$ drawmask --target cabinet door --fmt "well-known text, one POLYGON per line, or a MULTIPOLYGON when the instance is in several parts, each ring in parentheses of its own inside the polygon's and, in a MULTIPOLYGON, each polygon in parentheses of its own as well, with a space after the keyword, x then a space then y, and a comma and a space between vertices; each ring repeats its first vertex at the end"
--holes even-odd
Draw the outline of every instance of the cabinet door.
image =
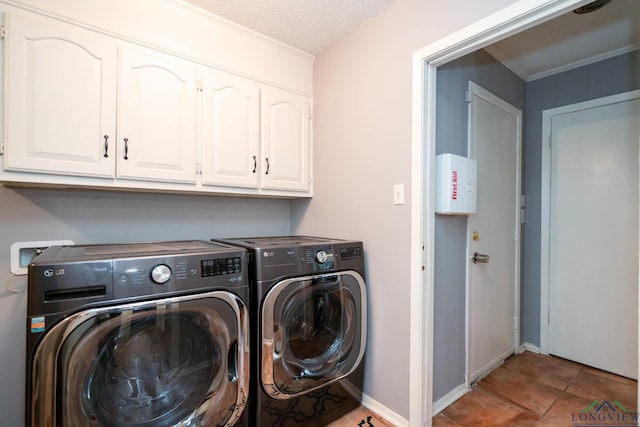
POLYGON ((180 182, 195 182, 197 157, 196 153, 197 123, 197 66, 187 61, 157 52, 145 49, 121 48, 119 52, 120 58, 118 96, 118 159, 116 167, 118 178, 125 178, 180 182))
POLYGON ((262 93, 262 155, 263 159, 262 180, 262 188, 267 189, 302 191, 309 191, 310 185, 310 99, 300 95, 272 87, 264 87, 262 93))
POLYGON ((5 87, 6 131, 4 166, 5 170, 41 172, 60 174, 105 177, 114 177, 115 152, 116 48, 114 43, 97 33, 51 19, 8 13, 5 17, 6 31, 5 59, 7 83, 5 87))
POLYGON ((206 69, 203 81, 203 116, 202 181, 203 185, 215 185, 258 188, 260 169, 259 151, 260 137, 260 90, 258 82, 214 69, 206 69))

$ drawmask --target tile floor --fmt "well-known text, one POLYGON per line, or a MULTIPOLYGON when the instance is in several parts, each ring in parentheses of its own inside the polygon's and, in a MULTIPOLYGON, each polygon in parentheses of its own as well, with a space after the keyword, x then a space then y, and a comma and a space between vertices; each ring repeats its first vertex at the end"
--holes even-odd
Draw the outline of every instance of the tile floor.
POLYGON ((361 406, 328 425, 327 427, 394 427, 394 424, 387 421, 364 406, 361 406))
MULTIPOLYGON (((595 400, 612 403, 616 401, 625 409, 635 413, 637 405, 637 382, 556 357, 525 352, 511 357, 499 367, 474 385, 471 391, 433 418, 433 427, 571 427, 586 424, 579 422, 580 411, 587 409, 595 400)), ((394 425, 367 408, 362 406, 331 423, 328 427, 391 427, 394 425)), ((633 423, 613 423, 606 426, 629 426, 633 423)), ((591 421, 591 425, 601 427, 605 424, 591 421)), ((623 410, 616 406, 617 411, 623 410)))
POLYGON ((476 383, 471 391, 433 418, 433 427, 499 427, 569 427, 581 425, 603 426, 602 422, 596 421, 580 422, 580 416, 598 415, 600 411, 623 413, 625 409, 633 413, 618 418, 628 422, 605 424, 609 426, 631 426, 630 417, 635 414, 637 406, 637 382, 556 357, 526 352, 513 356, 486 377, 476 383), (600 402, 606 401, 612 404, 611 408, 597 406, 593 409, 586 411, 596 400, 600 402))

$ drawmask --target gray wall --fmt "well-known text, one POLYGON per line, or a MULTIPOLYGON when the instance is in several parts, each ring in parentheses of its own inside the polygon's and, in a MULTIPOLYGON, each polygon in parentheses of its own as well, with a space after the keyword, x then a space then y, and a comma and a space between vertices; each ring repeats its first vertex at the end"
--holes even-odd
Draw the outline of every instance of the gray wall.
POLYGON ((24 402, 24 384, 26 373, 26 276, 13 276, 10 271, 10 247, 13 242, 69 239, 79 244, 187 239, 206 239, 210 237, 288 234, 290 230, 290 201, 277 200, 153 194, 12 188, 0 187, 0 379, 0 410, 2 426, 23 426, 24 402))
MULTIPOLYGON (((465 216, 446 216, 436 215, 435 224, 435 256, 434 273, 435 277, 434 320, 433 399, 437 400, 465 382, 465 308, 466 230, 467 222, 465 216)), ((472 81, 523 111, 525 107, 525 82, 518 77, 483 50, 480 50, 440 67, 437 71, 436 128, 436 154, 447 153, 467 155, 467 127, 468 107, 465 101, 465 92, 468 87, 468 82, 472 81)))
POLYGON ((527 220, 524 228, 526 237, 524 252, 523 323, 523 341, 540 346, 540 245, 541 225, 540 221, 541 199, 541 152, 542 112, 547 109, 594 99, 640 88, 640 50, 635 52, 619 56, 528 83, 526 88, 525 165, 525 191, 527 202, 527 220))

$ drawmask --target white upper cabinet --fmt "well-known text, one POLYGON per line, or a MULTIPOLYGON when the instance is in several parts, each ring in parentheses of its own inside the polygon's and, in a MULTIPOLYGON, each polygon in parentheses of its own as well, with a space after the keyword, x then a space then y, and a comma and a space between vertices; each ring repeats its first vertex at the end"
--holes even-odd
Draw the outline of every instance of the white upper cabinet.
POLYGON ((198 71, 196 64, 170 56, 146 48, 120 48, 120 56, 117 116, 118 157, 117 170, 117 178, 127 178, 196 183, 197 146, 197 93, 198 71))
POLYGON ((262 188, 266 189, 300 191, 310 191, 310 126, 311 102, 309 98, 273 87, 264 87, 262 93, 262 155, 263 159, 262 182, 262 188))
POLYGON ((215 69, 208 69, 204 74, 202 184, 303 192, 308 192, 310 188, 310 99, 300 95, 215 69))
POLYGON ((6 14, 5 21, 7 35, 5 49, 6 66, 5 105, 6 116, 4 169, 15 171, 34 171, 58 174, 70 174, 110 178, 114 176, 115 144, 116 64, 116 45, 108 38, 87 30, 52 20, 25 18, 17 14, 6 14))
MULTIPOLYGON (((275 86, 260 78, 222 70, 224 65, 185 57, 138 43, 122 36, 4 5, 0 1, 0 12, 5 13, 5 105, 4 140, 0 142, 0 183, 8 182, 115 189, 213 193, 287 197, 311 197, 311 98, 275 86)), ((251 50, 236 55, 252 55, 251 50)))
POLYGON ((209 68, 204 72, 203 85, 203 125, 202 158, 202 184, 207 185, 215 185, 254 188, 259 187, 260 167, 260 85, 252 80, 214 69, 209 68))

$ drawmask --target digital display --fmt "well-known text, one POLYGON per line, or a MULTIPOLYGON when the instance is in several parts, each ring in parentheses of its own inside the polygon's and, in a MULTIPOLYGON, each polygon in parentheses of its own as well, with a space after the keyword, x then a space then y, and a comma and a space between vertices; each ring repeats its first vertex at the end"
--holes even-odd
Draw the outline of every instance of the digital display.
POLYGON ((232 257, 230 258, 222 258, 206 260, 201 261, 201 277, 209 277, 223 275, 241 273, 241 257, 232 257))
POLYGON ((340 248, 340 259, 343 260, 347 260, 358 259, 362 258, 362 251, 361 247, 349 247, 347 248, 340 248))

